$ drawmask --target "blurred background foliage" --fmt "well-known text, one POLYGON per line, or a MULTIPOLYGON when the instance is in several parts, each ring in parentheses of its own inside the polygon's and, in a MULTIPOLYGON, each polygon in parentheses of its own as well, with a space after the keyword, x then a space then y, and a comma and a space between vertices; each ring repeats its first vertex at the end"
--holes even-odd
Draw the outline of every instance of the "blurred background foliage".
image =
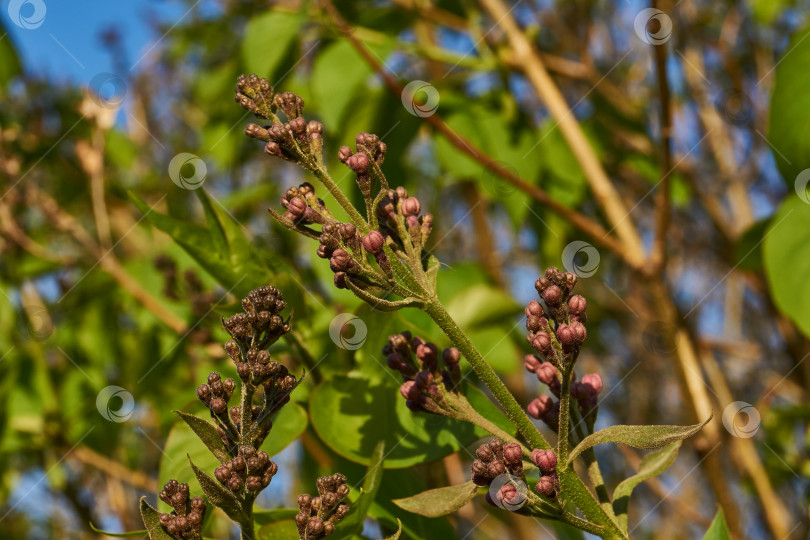
MULTIPOLYGON (((422 313, 373 314, 348 293, 337 290, 314 248, 275 226, 267 213, 287 187, 307 180, 297 168, 271 160, 241 132, 249 118, 231 99, 237 75, 254 72, 305 98, 307 118, 323 121, 327 160, 336 180, 359 201, 359 193, 335 153, 363 130, 379 134, 389 147, 384 169, 390 183, 407 187, 436 218, 431 250, 445 263, 440 278, 441 299, 524 404, 537 395, 538 383, 523 375, 522 305, 534 297, 533 281, 546 265, 563 266, 562 251, 573 240, 599 244, 532 197, 490 172, 407 108, 319 2, 295 1, 174 1, 178 16, 150 18, 151 42, 133 54, 120 27, 99 29, 98 44, 109 52, 113 69, 82 86, 46 76, 19 59, 18 30, 0 40, 0 527, 6 538, 92 538, 88 523, 116 531, 141 529, 136 502, 171 477, 191 480, 184 454, 205 457, 171 410, 202 412, 193 391, 211 369, 232 373, 220 344, 226 339, 218 318, 235 312, 240 297, 259 285, 277 285, 293 309, 297 341, 280 342, 272 352, 295 372, 309 372, 265 444, 282 471, 259 501, 261 508, 291 508, 298 493, 313 490, 315 476, 339 470, 357 483, 379 438, 389 442, 383 481, 362 532, 371 539, 393 531, 399 517, 408 538, 530 538, 574 534, 474 503, 450 518, 424 519, 397 509, 390 500, 466 479, 471 449, 480 432, 442 420, 408 413, 380 351, 388 335, 406 329, 448 345, 422 313), (368 329, 364 345, 354 352, 335 346, 328 329, 338 313, 355 313, 368 329), (207 171, 201 189, 184 189, 169 178, 168 164, 181 151, 199 156, 207 171), (114 384, 135 398, 131 416, 115 417, 125 400, 96 403, 100 391, 114 384)), ((810 344, 810 203, 803 171, 810 167, 807 6, 795 1, 657 2, 673 22, 665 59, 672 114, 672 158, 663 157, 661 102, 653 49, 633 30, 642 2, 510 2, 511 15, 534 44, 649 248, 656 218, 654 190, 667 177, 673 209, 665 277, 651 281, 600 245, 597 272, 579 285, 589 300, 589 340, 581 365, 606 380, 599 424, 691 424, 707 407, 715 412, 714 428, 686 444, 671 471, 641 487, 629 517, 636 536, 661 538, 701 536, 720 503, 735 536, 806 538, 808 531, 810 344), (762 419, 755 437, 734 437, 722 426, 721 413, 734 400, 754 405, 762 419), (694 362, 684 369, 682 335, 687 335, 694 362), (676 309, 675 323, 661 306, 676 309)), ((337 1, 333 3, 378 64, 399 82, 426 81, 440 96, 436 119, 562 205, 606 223, 580 163, 519 63, 501 26, 480 3, 461 0, 337 1)), ((632 472, 641 455, 613 446, 597 450, 610 486, 632 472)), ((206 525, 209 538, 234 534, 218 514, 206 525)), ((47 42, 48 27, 21 30, 47 42)), ((15 25, 3 4, 2 26, 15 25)), ((290 516, 266 513, 266 524, 290 516)), ((53 42, 49 54, 68 62, 53 42)))

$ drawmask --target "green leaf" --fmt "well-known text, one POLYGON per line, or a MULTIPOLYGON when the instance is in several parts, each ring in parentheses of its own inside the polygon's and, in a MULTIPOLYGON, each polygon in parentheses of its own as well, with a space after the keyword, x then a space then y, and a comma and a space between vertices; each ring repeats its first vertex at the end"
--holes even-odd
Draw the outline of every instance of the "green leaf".
POLYGON ((373 72, 366 62, 359 55, 348 40, 340 40, 318 54, 314 64, 310 81, 318 112, 323 118, 323 124, 336 133, 340 131, 341 123, 354 94, 364 86, 364 82, 373 72))
POLYGON ((477 284, 456 294, 446 306, 447 310, 460 327, 466 330, 470 330, 501 322, 522 312, 522 307, 508 294, 496 288, 483 284, 477 284))
MULTIPOLYGON (((159 478, 161 486, 171 479, 175 479, 179 482, 189 484, 191 492, 199 494, 201 488, 191 468, 187 465, 186 457, 188 454, 201 469, 213 471, 221 462, 216 458, 190 427, 187 423, 178 421, 174 425, 170 431, 163 449, 159 469, 159 478)), ((159 505, 166 504, 161 501, 159 505)))
POLYGON ((724 516, 722 509, 719 509, 709 528, 703 537, 703 540, 730 540, 730 535, 724 516))
POLYGON ((738 269, 743 270, 757 271, 763 268, 763 261, 762 246, 768 228, 773 221, 771 217, 754 223, 743 232, 737 240, 734 246, 734 258, 738 269))
POLYGON ((810 206, 797 197, 791 197, 783 202, 766 233, 763 245, 763 255, 767 279, 776 307, 793 320, 805 335, 810 336, 810 283, 807 279, 810 268, 810 206))
POLYGON ((240 502, 233 493, 218 482, 196 467, 189 456, 189 463, 205 495, 212 504, 221 509, 233 520, 238 522, 247 519, 242 509, 240 502))
POLYGON ((795 32, 782 57, 777 61, 773 89, 771 97, 768 136, 770 146, 774 149, 773 157, 784 179, 792 190, 797 176, 801 171, 810 167, 810 94, 806 91, 810 83, 810 74, 807 69, 810 59, 810 28, 795 32))
POLYGON ((145 496, 140 499, 140 512, 147 531, 148 531, 150 540, 173 540, 173 537, 168 534, 160 524, 158 511, 149 505, 145 496))
POLYGON ((633 490, 640 483, 648 479, 661 474, 674 462, 681 444, 679 440, 667 446, 644 456, 641 462, 637 473, 618 484, 613 493, 613 508, 619 520, 620 525, 623 530, 627 530, 627 516, 629 500, 633 490))
POLYGON ((288 446, 293 440, 297 439, 306 428, 308 423, 308 419, 306 411, 298 403, 291 402, 284 406, 276 415, 272 420, 273 424, 269 435, 260 447, 272 457, 288 446))
POLYGON ((262 77, 270 77, 285 57, 299 33, 300 27, 304 19, 300 15, 271 10, 250 19, 246 27, 242 44, 242 58, 246 72, 255 73, 262 77))
MULTIPOLYGON (((324 381, 313 390, 310 396, 310 418, 313 426, 321 439, 336 452, 346 458, 361 464, 369 463, 368 457, 379 440, 384 439, 390 450, 386 457, 385 466, 389 468, 407 467, 436 460, 460 449, 464 444, 468 444, 486 434, 468 423, 433 415, 414 413, 408 409, 398 390, 399 383, 392 374, 376 380, 370 380, 366 377, 346 376, 336 376, 324 381)), ((379 370, 388 369, 381 365, 379 370)))
POLYGON ((705 422, 689 426, 657 425, 617 425, 606 428, 588 436, 579 443, 570 454, 568 460, 568 466, 584 451, 599 444, 610 443, 620 443, 637 448, 651 449, 664 447, 674 442, 688 438, 698 432, 711 418, 710 416, 705 422))
POLYGON ((260 540, 299 540, 299 536, 297 531, 297 527, 295 521, 291 519, 286 519, 267 524, 263 526, 258 530, 257 535, 260 540))
POLYGON ((105 536, 118 537, 142 537, 148 534, 148 530, 130 531, 131 532, 117 533, 105 531, 98 528, 90 521, 89 525, 91 529, 95 532, 105 536))
POLYGON ((253 513, 254 525, 261 526, 284 520, 292 520, 298 514, 299 510, 290 508, 281 508, 279 509, 264 510, 262 509, 255 509, 253 513))
POLYGON ((208 422, 191 414, 176 410, 175 412, 179 415, 219 461, 220 463, 224 463, 230 459, 230 457, 224 444, 215 427, 208 422))
POLYGON ((329 535, 332 540, 338 540, 342 538, 347 538, 362 532, 363 524, 380 487, 383 473, 383 462, 385 458, 385 441, 380 440, 376 445, 370 457, 370 463, 360 490, 360 495, 351 505, 348 515, 337 524, 334 536, 329 535))
POLYGON ((467 504, 478 493, 478 486, 471 481, 461 484, 428 490, 408 498, 393 500, 395 504, 406 511, 429 517, 440 517, 455 512, 467 504))

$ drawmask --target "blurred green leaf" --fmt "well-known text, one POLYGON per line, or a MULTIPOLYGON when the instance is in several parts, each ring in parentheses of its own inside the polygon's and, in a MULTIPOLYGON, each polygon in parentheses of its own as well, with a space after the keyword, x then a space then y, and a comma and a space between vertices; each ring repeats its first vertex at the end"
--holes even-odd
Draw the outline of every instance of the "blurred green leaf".
POLYGON ((303 407, 294 402, 290 402, 281 409, 272 420, 273 424, 270 433, 263 443, 261 447, 271 457, 277 454, 289 445, 289 444, 300 436, 306 428, 308 424, 307 414, 303 407))
POLYGON ((810 336, 810 282, 806 279, 810 272, 810 205, 795 196, 785 200, 774 217, 765 234, 763 252, 766 275, 774 301, 779 309, 794 321, 805 335, 810 336))
MULTIPOLYGON (((286 56, 294 43, 304 20, 300 15, 273 10, 269 10, 262 14, 251 18, 247 25, 242 43, 242 59, 246 73, 255 73, 261 77, 271 77, 276 68, 286 56)), ((271 84, 275 83, 271 79, 271 84)))
POLYGON ((730 535, 724 516, 722 509, 719 509, 709 528, 703 537, 703 540, 730 540, 730 535))
POLYGON ((395 504, 406 511, 433 518, 443 516, 459 510, 475 497, 479 490, 479 486, 470 481, 462 484, 432 489, 407 498, 394 500, 395 504))
POLYGON ((146 500, 146 497, 142 497, 140 501, 140 510, 143 522, 149 534, 150 540, 173 540, 173 537, 166 532, 160 524, 159 519, 159 514, 157 510, 150 506, 146 500))
POLYGON ((198 438, 221 463, 229 461, 230 457, 225 446, 214 425, 200 418, 182 411, 175 411, 181 418, 197 436, 198 438))
POLYGON ((349 514, 338 523, 334 533, 334 540, 351 537, 362 532, 363 524, 380 488, 383 474, 383 463, 385 456, 386 443, 381 440, 375 446, 369 457, 369 466, 364 477, 359 496, 351 503, 349 514))

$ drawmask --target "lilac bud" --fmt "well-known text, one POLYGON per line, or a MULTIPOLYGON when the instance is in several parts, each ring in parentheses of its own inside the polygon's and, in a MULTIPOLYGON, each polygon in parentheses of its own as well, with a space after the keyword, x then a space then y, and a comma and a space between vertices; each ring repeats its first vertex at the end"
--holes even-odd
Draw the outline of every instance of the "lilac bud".
POLYGON ((540 478, 535 487, 536 492, 541 495, 545 496, 549 498, 554 498, 556 494, 556 483, 553 477, 549 476, 544 476, 540 478))
POLYGON ((585 312, 587 306, 587 302, 585 298, 580 295, 575 295, 570 298, 568 303, 569 309, 572 314, 579 315, 585 312))
POLYGON ((527 318, 532 317, 543 317, 544 313, 542 306, 536 301, 531 301, 525 309, 525 313, 527 318))
POLYGON ((557 369, 553 364, 547 362, 539 366, 535 371, 538 380, 546 385, 550 385, 554 381, 556 381, 557 369))
POLYGON ((548 306, 553 307, 559 305, 562 300, 562 291, 557 285, 552 285, 543 291, 542 297, 548 306))
POLYGON ((414 380, 415 384, 422 390, 426 390, 432 386, 434 382, 434 377, 430 371, 420 371, 416 376, 414 380))
POLYGON ((486 462, 488 462, 495 458, 495 455, 493 451, 487 444, 482 444, 476 451, 477 457, 486 462))
POLYGON ((522 450, 519 444, 515 443, 508 443, 503 446, 503 452, 504 460, 507 464, 511 465, 515 465, 520 463, 522 459, 522 450))
POLYGON ((456 365, 460 362, 460 352, 455 347, 451 347, 444 350, 442 354, 442 358, 445 365, 449 367, 456 365))
POLYGON ((406 399, 410 400, 414 400, 418 399, 421 394, 421 390, 420 389, 415 381, 406 381, 401 385, 400 390, 401 395, 406 399))
POLYGON ((582 344, 585 340, 587 336, 586 328, 581 322, 577 321, 573 321, 570 326, 574 333, 575 337, 577 343, 582 344))
POLYGON ((353 171, 358 174, 366 173, 368 170, 370 165, 370 161, 368 157, 365 153, 360 153, 350 156, 346 161, 346 165, 353 171))
POLYGON ((550 336, 545 332, 538 332, 533 336, 531 343, 533 348, 540 352, 548 352, 551 347, 551 343, 550 336))
POLYGON ((487 469, 487 475, 491 478, 495 478, 500 475, 505 473, 506 471, 504 464, 500 461, 493 461, 488 464, 487 469))
POLYGON ((353 155, 352 150, 347 146, 341 146, 338 152, 338 158, 342 163, 346 163, 349 158, 353 155))
POLYGON ((557 462, 556 454, 551 450, 533 449, 531 456, 531 460, 540 470, 544 474, 548 474, 552 473, 556 470, 557 462))
POLYGON ((576 336, 573 329, 569 325, 565 324, 561 324, 557 329, 556 335, 558 339, 563 347, 569 347, 573 345, 576 341, 576 336))
POLYGON ((603 385, 600 375, 596 374, 588 374, 582 377, 581 385, 586 385, 590 387, 593 395, 597 395, 602 391, 603 385))
POLYGON ((552 410, 554 406, 553 400, 550 396, 543 394, 528 404, 527 411, 531 417, 538 419, 542 419, 543 415, 552 410))
POLYGON ((526 355, 524 358, 524 365, 527 371, 534 373, 539 366, 541 366, 541 362, 536 356, 532 355, 526 355))
POLYGON ((418 216, 421 210, 421 206, 419 200, 413 197, 411 197, 402 201, 401 208, 404 216, 418 216))
POLYGON ((368 253, 376 254, 382 251, 383 246, 385 242, 383 235, 379 232, 375 230, 371 230, 362 240, 363 246, 368 253))

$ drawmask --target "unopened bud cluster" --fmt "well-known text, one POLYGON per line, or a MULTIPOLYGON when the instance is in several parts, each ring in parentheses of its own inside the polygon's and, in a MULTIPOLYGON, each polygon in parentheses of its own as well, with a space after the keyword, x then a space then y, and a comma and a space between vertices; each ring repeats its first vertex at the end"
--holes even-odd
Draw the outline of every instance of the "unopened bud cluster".
POLYGON ((534 465, 537 466, 541 474, 539 481, 535 484, 535 491, 539 494, 551 498, 555 498, 560 488, 559 478, 556 472, 557 462, 557 457, 553 450, 547 449, 548 450, 534 449, 531 454, 531 460, 534 465))
POLYGON ((179 539, 200 539, 202 524, 206 509, 205 501, 200 497, 189 498, 189 485, 185 483, 180 483, 173 479, 167 482, 159 494, 161 500, 173 508, 172 513, 160 513, 159 518, 160 523, 172 537, 179 539))
POLYGON ((291 92, 273 94, 273 89, 267 80, 254 75, 248 76, 242 75, 238 78, 235 94, 236 101, 246 110, 253 112, 258 118, 269 119, 273 122, 266 126, 251 123, 244 129, 247 136, 266 142, 265 152, 270 155, 280 157, 289 161, 305 164, 312 161, 320 162, 323 145, 322 133, 323 129, 321 123, 313 120, 308 122, 302 117, 304 102, 301 97, 291 92), (279 111, 283 113, 287 121, 282 122, 278 115, 279 111))
POLYGON ((403 245, 407 253, 406 242, 410 242, 417 253, 422 250, 432 230, 433 218, 432 214, 421 214, 422 207, 420 201, 415 197, 409 196, 407 190, 401 186, 394 189, 389 189, 377 205, 376 210, 380 225, 380 232, 395 239, 398 247, 403 245))
POLYGON ((363 132, 357 135, 355 139, 356 147, 355 153, 347 146, 341 146, 338 152, 338 159, 356 174, 356 180, 361 191, 366 198, 371 195, 373 176, 378 174, 379 169, 383 162, 387 148, 377 135, 363 132))
POLYGON ((404 380, 399 391, 405 399, 408 407, 414 411, 431 412, 441 414, 446 407, 446 402, 438 385, 442 385, 446 391, 456 391, 461 381, 461 374, 459 363, 461 356, 456 348, 447 348, 440 352, 437 346, 419 337, 413 337, 409 330, 402 333, 390 336, 382 352, 386 357, 388 366, 401 374, 404 380))
POLYGON ((520 445, 516 443, 505 443, 499 439, 495 438, 481 445, 476 451, 477 458, 472 464, 472 480, 476 485, 483 486, 490 485, 494 479, 503 474, 508 474, 523 479, 524 471, 522 460, 522 450, 520 445))
POLYGON ((238 455, 215 470, 215 476, 217 480, 235 494, 247 493, 254 496, 263 489, 267 487, 278 470, 277 464, 270 459, 267 453, 262 450, 257 450, 251 446, 241 446, 238 451, 238 455))
POLYGON ((348 496, 350 489, 346 482, 346 477, 342 474, 336 473, 330 476, 319 477, 316 482, 319 495, 315 497, 305 494, 299 495, 298 500, 299 512, 295 517, 300 539, 315 540, 326 536, 334 532, 336 524, 349 513, 348 496))

